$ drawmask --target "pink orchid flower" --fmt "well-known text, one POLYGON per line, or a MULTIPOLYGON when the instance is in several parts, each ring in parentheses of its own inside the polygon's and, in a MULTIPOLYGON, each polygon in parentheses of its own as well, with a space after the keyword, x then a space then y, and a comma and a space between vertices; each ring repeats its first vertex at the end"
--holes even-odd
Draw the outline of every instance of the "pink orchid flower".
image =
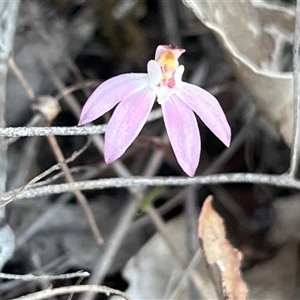
POLYGON ((178 59, 185 50, 172 46, 161 45, 156 48, 155 60, 149 60, 147 67, 148 73, 125 74, 114 77, 101 84, 91 95, 83 107, 78 125, 83 125, 100 117, 118 104, 107 126, 104 147, 104 157, 107 164, 114 162, 123 154, 138 135, 144 125, 156 99, 162 108, 163 116, 168 136, 178 162, 181 167, 189 176, 193 177, 199 163, 201 146, 199 130, 194 112, 198 115, 206 126, 229 148, 231 137, 231 130, 219 102, 208 92, 197 86, 182 81, 184 66, 179 64, 178 59))

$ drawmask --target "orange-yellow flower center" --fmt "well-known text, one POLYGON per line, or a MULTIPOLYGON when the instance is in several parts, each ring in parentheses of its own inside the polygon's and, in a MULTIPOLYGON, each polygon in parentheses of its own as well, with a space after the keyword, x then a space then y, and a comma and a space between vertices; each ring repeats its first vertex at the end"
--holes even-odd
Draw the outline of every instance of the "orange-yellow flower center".
POLYGON ((170 88, 174 86, 174 80, 173 76, 175 71, 178 67, 179 65, 178 60, 171 51, 167 51, 159 57, 158 62, 161 68, 162 72, 162 74, 161 83, 170 87, 170 88))

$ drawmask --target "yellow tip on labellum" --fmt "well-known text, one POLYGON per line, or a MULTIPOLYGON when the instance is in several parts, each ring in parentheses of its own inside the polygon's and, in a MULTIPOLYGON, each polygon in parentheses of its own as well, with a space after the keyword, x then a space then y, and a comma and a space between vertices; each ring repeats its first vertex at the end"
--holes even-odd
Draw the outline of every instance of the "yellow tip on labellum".
POLYGON ((178 60, 175 56, 171 51, 167 51, 158 58, 158 62, 162 69, 162 72, 164 76, 168 77, 172 77, 173 74, 178 67, 179 65, 178 60))

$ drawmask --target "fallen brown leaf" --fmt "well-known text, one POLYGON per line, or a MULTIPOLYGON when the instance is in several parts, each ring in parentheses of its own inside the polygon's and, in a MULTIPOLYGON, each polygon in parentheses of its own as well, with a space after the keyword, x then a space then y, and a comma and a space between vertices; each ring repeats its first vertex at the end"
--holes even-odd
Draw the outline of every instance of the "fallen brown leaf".
POLYGON ((226 237, 226 233, 223 220, 212 206, 213 196, 208 196, 204 203, 202 210, 199 217, 199 221, 198 234, 202 241, 203 250, 207 261, 209 265, 216 265, 220 272, 221 278, 223 295, 225 299, 234 300, 244 300, 247 296, 248 289, 246 284, 242 278, 240 270, 240 266, 242 255, 240 251, 233 247, 226 237))

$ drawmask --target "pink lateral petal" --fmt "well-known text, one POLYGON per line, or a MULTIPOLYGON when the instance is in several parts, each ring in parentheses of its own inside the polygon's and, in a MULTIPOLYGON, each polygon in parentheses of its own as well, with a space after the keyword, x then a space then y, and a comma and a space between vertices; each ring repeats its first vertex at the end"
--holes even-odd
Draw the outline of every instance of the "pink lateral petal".
POLYGON ((105 134, 104 153, 104 157, 107 164, 111 163, 119 158, 127 149, 137 136, 143 127, 152 108, 156 97, 155 91, 152 88, 148 87, 131 95, 126 98, 117 106, 107 126, 107 129, 105 134))
POLYGON ((212 95, 208 92, 201 88, 195 85, 184 82, 182 82, 180 88, 176 91, 176 95, 190 107, 201 119, 206 126, 228 147, 229 147, 231 140, 231 129, 229 125, 225 115, 217 99, 212 95))
POLYGON ((107 112, 113 108, 114 106, 127 97, 143 89, 149 85, 149 79, 148 74, 143 73, 137 74, 124 74, 116 76, 100 84, 96 90, 92 94, 87 101, 83 107, 78 125, 80 126, 91 122, 100 117, 107 112))
POLYGON ((200 157, 201 145, 199 130, 195 115, 191 109, 174 94, 169 99, 162 104, 162 108, 165 125, 170 141, 176 157, 179 164, 186 174, 193 178, 198 165, 200 157))

